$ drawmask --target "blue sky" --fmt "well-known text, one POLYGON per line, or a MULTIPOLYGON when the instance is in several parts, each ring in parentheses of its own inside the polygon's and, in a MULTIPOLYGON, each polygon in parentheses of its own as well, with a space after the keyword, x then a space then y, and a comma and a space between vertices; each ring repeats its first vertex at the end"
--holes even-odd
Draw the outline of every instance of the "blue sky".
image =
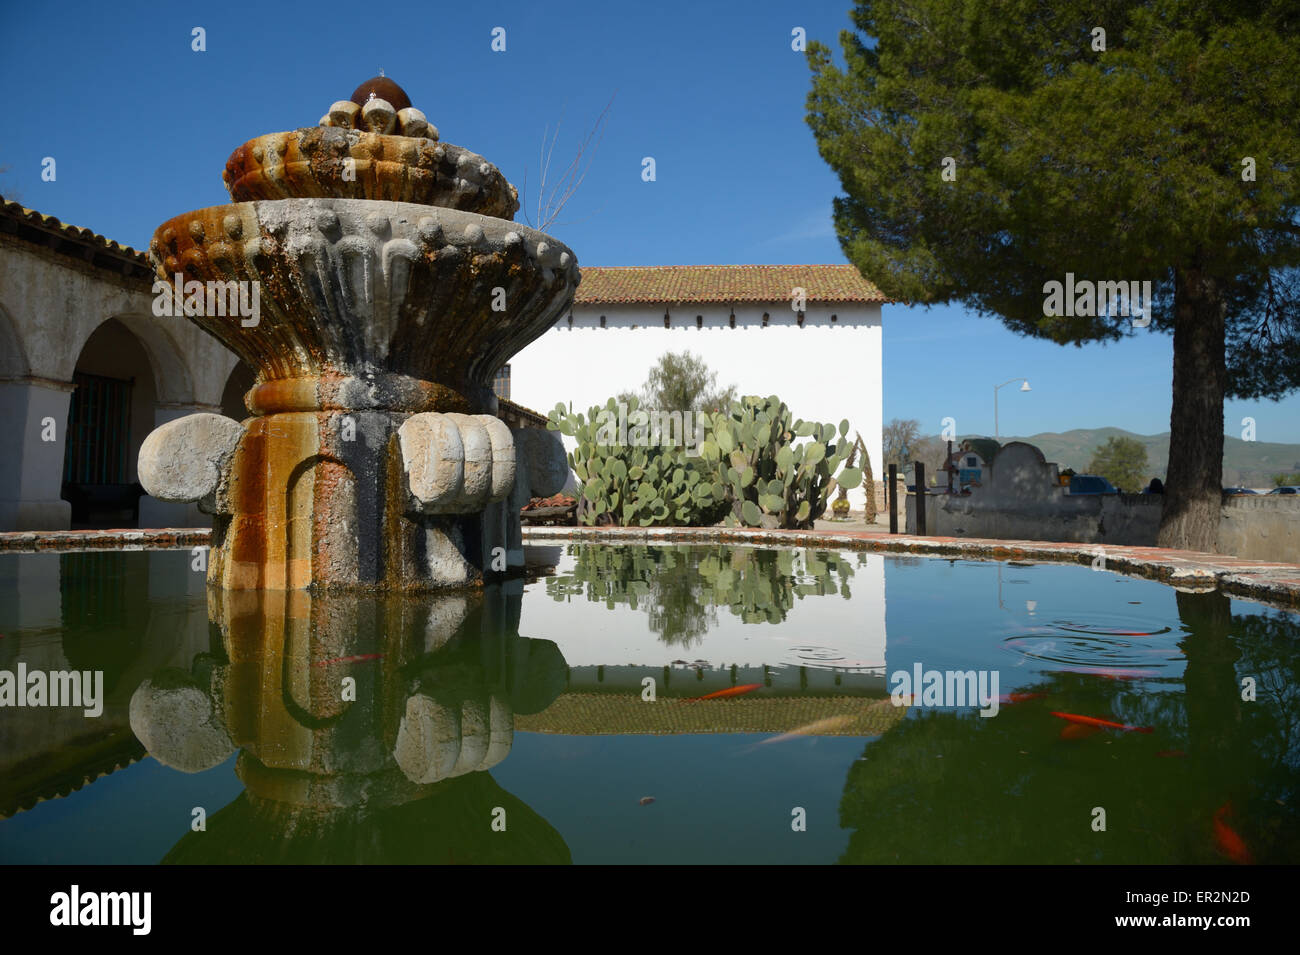
MULTIPOLYGON (((230 2, 205 8, 143 2, 31 4, 0 0, 0 74, 16 111, 0 139, 0 191, 48 214, 144 249, 155 226, 179 212, 229 201, 219 175, 230 152, 255 135, 309 125, 379 69, 400 83, 448 141, 482 153, 520 187, 534 188, 545 129, 562 121, 555 162, 568 163, 584 133, 613 95, 606 131, 585 182, 552 231, 576 251, 582 265, 844 263, 829 217, 838 181, 822 161, 803 115, 810 78, 804 56, 790 49, 794 26, 838 49, 838 33, 849 26, 849 2, 621 3, 385 3, 379 6, 322 0, 307 7, 230 2), (57 161, 57 181, 41 182, 41 160, 50 155, 57 161), (207 52, 191 51, 191 29, 205 28, 207 52), (506 28, 506 52, 491 51, 491 30, 506 28), (640 179, 645 155, 656 159, 656 182, 640 179)), ((1016 375, 1030 378, 1031 393, 1002 389, 999 408, 1003 434, 1022 434, 1111 425, 1146 434, 1168 431, 1172 340, 1142 330, 1118 345, 1077 348, 1023 339, 960 308, 885 307, 884 418, 915 417, 932 433, 951 415, 961 433, 993 432, 992 386, 1016 375)), ((1239 436, 1243 416, 1255 417, 1258 441, 1300 442, 1300 397, 1276 402, 1229 402, 1225 409, 1226 433, 1239 436)), ((773 355, 772 389, 779 392, 780 356, 773 355)), ((856 375, 853 365, 839 365, 829 373, 856 375)))

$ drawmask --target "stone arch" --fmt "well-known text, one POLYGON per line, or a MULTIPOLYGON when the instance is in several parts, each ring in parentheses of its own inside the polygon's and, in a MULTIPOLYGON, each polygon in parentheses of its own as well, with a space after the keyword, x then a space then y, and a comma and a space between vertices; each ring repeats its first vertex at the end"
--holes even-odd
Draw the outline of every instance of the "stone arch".
POLYGON ((0 380, 22 378, 30 374, 30 367, 21 338, 9 312, 0 303, 0 380))
POLYGON ((184 355, 172 337, 161 325, 162 321, 151 316, 134 313, 121 313, 111 316, 109 320, 118 322, 130 331, 140 343, 149 357, 152 366, 159 402, 165 404, 189 404, 195 402, 195 389, 194 376, 184 355))
POLYGON ((143 342, 126 325, 113 319, 100 323, 74 355, 70 376, 74 387, 68 410, 60 496, 71 503, 73 526, 135 526, 138 519, 138 501, 143 492, 137 485, 137 460, 140 447, 154 426, 159 391, 153 362, 143 342))

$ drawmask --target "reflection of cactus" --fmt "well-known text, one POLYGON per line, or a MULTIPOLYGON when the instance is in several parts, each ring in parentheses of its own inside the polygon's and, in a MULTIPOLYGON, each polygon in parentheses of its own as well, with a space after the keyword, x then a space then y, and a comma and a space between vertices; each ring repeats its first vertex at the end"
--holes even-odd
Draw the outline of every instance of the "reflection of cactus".
POLYGON ((848 579, 854 574, 851 562, 837 554, 818 551, 783 551, 727 546, 629 546, 581 545, 571 551, 577 559, 572 575, 561 575, 547 580, 547 590, 556 601, 580 593, 611 608, 620 603, 649 612, 652 628, 664 642, 690 644, 705 633, 713 618, 712 607, 724 607, 747 623, 782 622, 797 598, 835 594, 849 597, 848 579))
MULTIPOLYGON (((702 415, 706 434, 695 455, 680 446, 652 441, 621 443, 613 439, 607 418, 619 409, 612 398, 604 409, 592 407, 588 416, 568 414, 561 405, 552 412, 549 427, 575 438, 578 444, 569 461, 584 486, 580 511, 583 523, 697 526, 713 524, 725 517, 729 525, 793 528, 808 528, 825 512, 829 496, 838 487, 850 490, 861 484, 862 470, 850 466, 835 474, 848 455, 847 420, 838 427, 794 419, 786 405, 774 396, 764 399, 750 396, 732 404, 730 411, 702 415), (796 445, 795 438, 812 438, 796 445)), ((628 424, 645 430, 650 416, 632 399, 628 405, 628 424)))

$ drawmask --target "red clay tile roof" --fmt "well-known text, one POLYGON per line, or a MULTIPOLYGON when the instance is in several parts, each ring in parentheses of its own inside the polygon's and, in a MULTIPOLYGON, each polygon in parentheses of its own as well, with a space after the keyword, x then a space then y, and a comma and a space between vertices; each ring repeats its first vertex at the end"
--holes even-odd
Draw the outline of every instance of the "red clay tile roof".
POLYGON ((779 302, 789 300, 794 287, 804 287, 808 302, 861 302, 880 303, 888 301, 879 289, 862 277, 853 265, 715 265, 707 266, 623 267, 581 267, 582 279, 574 299, 574 305, 649 303, 679 304, 700 303, 779 302))
POLYGON ((46 246, 59 253, 72 256, 95 266, 135 278, 151 278, 153 270, 144 253, 95 233, 89 229, 64 223, 55 217, 43 214, 0 196, 0 231, 37 244, 46 246))

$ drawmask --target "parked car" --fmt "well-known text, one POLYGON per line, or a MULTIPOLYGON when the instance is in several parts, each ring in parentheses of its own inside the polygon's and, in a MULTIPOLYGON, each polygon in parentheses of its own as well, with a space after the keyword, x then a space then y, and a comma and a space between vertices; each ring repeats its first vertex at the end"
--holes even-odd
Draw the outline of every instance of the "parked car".
POLYGON ((1258 495, 1257 491, 1253 489, 1244 487, 1228 487, 1223 489, 1223 494, 1228 496, 1237 495, 1258 495))
POLYGON ((1300 494, 1300 486, 1283 486, 1272 489, 1268 493, 1271 495, 1289 495, 1300 494))
POLYGON ((1120 492, 1105 478, 1097 475, 1077 474, 1070 477, 1069 494, 1090 494, 1102 495, 1116 494, 1120 492))

